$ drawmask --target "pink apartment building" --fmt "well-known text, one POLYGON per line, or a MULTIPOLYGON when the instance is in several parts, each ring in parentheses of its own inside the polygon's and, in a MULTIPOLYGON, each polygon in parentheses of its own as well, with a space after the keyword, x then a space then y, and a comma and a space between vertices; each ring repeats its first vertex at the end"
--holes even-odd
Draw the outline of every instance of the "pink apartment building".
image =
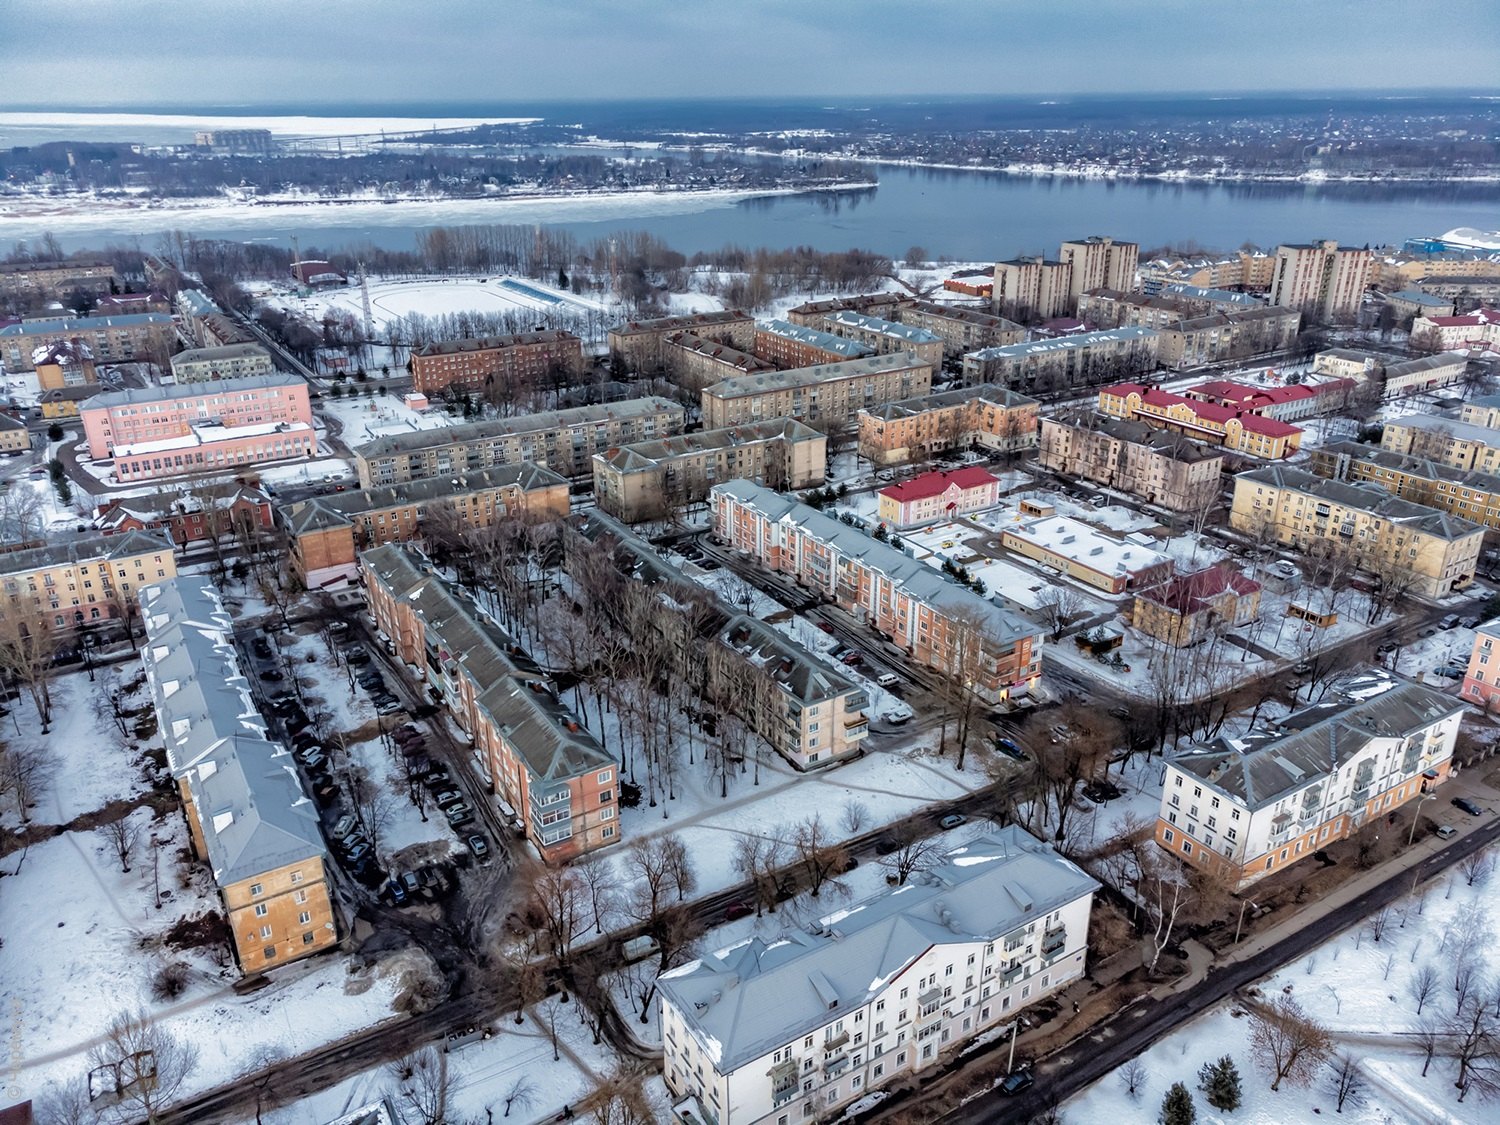
POLYGON ((1481 625, 1476 631, 1473 646, 1461 689, 1461 698, 1486 710, 1500 710, 1500 646, 1500 619, 1481 625))
POLYGON ((80 411, 91 459, 114 459, 114 477, 121 481, 148 480, 190 473, 232 471, 248 466, 313 456, 317 449, 307 383, 296 376, 279 373, 216 382, 122 390, 94 396, 80 411))

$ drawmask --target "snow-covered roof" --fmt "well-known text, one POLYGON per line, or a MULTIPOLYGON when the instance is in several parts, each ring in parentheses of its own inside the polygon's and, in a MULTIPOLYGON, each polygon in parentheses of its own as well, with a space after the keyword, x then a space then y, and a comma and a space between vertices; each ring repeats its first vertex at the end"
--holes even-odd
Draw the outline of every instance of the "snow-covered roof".
POLYGON ((200 398, 217 399, 233 394, 262 390, 296 387, 307 389, 308 383, 299 376, 279 372, 207 383, 169 384, 125 389, 103 393, 95 398, 92 408, 107 409, 122 406, 200 398))
POLYGON ((865 1005, 934 946, 991 941, 1093 893, 1100 884, 1048 846, 1012 824, 948 852, 943 863, 901 885, 822 918, 814 934, 792 929, 769 941, 758 936, 661 975, 658 987, 711 1057, 715 1069, 723 1075, 865 1005))
POLYGON ((171 327, 172 316, 160 313, 145 313, 87 318, 48 318, 28 319, 16 324, 0 327, 0 336, 23 336, 97 332, 109 329, 148 326, 171 327))
POLYGON ((1015 525, 1005 525, 1003 535, 1024 541, 1093 571, 1119 578, 1170 564, 1169 557, 1139 545, 1114 538, 1087 524, 1062 516, 1050 516, 1027 520, 1015 525))
POLYGON ((992 347, 969 353, 968 357, 980 361, 996 361, 1033 355, 1091 347, 1096 345, 1153 339, 1161 335, 1157 330, 1143 327, 1125 327, 1084 333, 1052 339, 992 347))
POLYGON ((912 352, 901 351, 892 353, 781 371, 758 373, 732 377, 705 388, 702 393, 706 398, 731 399, 802 387, 911 369, 930 370, 930 365, 920 360, 912 352))

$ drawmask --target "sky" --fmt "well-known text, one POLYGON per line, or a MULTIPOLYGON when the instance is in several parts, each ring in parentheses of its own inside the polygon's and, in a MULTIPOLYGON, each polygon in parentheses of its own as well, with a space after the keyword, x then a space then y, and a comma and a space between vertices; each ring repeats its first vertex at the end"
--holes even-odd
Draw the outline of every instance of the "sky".
POLYGON ((899 0, 118 0, 0 0, 0 108, 475 103, 498 107, 508 100, 1076 93, 1451 88, 1500 85, 1500 2, 1491 0, 899 0))

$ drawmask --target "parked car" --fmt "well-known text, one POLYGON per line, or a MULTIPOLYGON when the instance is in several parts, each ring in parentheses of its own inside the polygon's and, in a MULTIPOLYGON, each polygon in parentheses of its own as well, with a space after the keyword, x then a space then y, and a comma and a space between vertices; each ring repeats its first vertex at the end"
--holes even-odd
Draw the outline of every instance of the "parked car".
POLYGON ((331 829, 329 835, 332 840, 343 840, 355 833, 358 829, 359 823, 357 818, 351 814, 345 814, 338 819, 331 829))
POLYGON ((752 907, 742 901, 733 901, 726 906, 724 917, 726 922, 734 921, 751 915, 755 912, 752 907))
POLYGON ((474 820, 474 814, 472 808, 462 802, 450 806, 443 811, 451 827, 457 827, 470 823, 474 820))
POLYGON ((384 686, 383 676, 378 672, 371 671, 362 673, 355 677, 355 682, 366 691, 371 691, 384 686))
POLYGON ((1000 1082, 999 1089, 1002 1095, 1008 1097, 1017 1095, 1032 1087, 1034 1080, 1030 1070, 1019 1070, 1013 1072, 1000 1082))
POLYGON ((1119 719, 1128 719, 1132 716, 1129 708, 1123 705, 1117 705, 1112 707, 1108 710, 1108 714, 1112 717, 1119 719))
POLYGON ((1454 797, 1451 803, 1462 811, 1472 816, 1481 816, 1484 812, 1483 808, 1467 798, 1461 797, 1454 797))
POLYGON ((944 830, 949 830, 957 827, 965 823, 967 818, 961 814, 953 813, 944 816, 938 821, 939 827, 944 830))
POLYGON ((362 842, 344 852, 345 863, 352 868, 360 866, 371 856, 370 845, 366 842, 362 842))
POLYGON ((398 713, 404 711, 404 706, 397 700, 393 698, 376 705, 376 711, 377 715, 384 716, 398 713))
POLYGON ((433 802, 437 807, 442 808, 462 803, 465 795, 457 789, 449 788, 450 789, 437 790, 433 792, 433 802))
POLYGON ((285 679, 284 674, 279 670, 275 668, 269 668, 260 672, 260 679, 269 682, 279 682, 285 679))
POLYGON ((1017 743, 1007 737, 996 737, 995 746, 997 750, 1019 761, 1026 761, 1026 755, 1017 743))
POLYGON ((1459 615, 1455 614, 1450 614, 1445 616, 1440 620, 1439 625, 1440 629, 1446 630, 1454 628, 1459 624, 1461 619, 1459 615))
POLYGON ((1441 825, 1435 830, 1438 837, 1442 839, 1448 839, 1457 835, 1457 829, 1450 825, 1441 825))
POLYGON ((257 658, 264 659, 269 659, 272 654, 271 647, 264 637, 257 636, 252 642, 252 651, 257 658))
POLYGON ((430 772, 423 778, 423 783, 430 791, 435 792, 452 787, 452 781, 444 768, 440 767, 430 772))
POLYGON ((394 906, 401 907, 406 905, 409 900, 408 892, 397 879, 391 879, 383 889, 383 894, 391 901, 394 906))
POLYGON ((359 665, 368 663, 371 659, 369 653, 361 646, 356 645, 349 648, 345 653, 345 660, 352 665, 359 665))
POLYGON ((876 682, 881 688, 888 688, 896 685, 901 682, 900 677, 894 673, 890 672, 886 672, 877 677, 876 682))
POLYGON ((289 734, 294 734, 310 726, 312 721, 301 709, 285 718, 284 726, 289 734))
POLYGON ((852 651, 841 658, 843 663, 851 667, 859 665, 863 663, 863 657, 861 653, 857 651, 852 651))
POLYGON ((914 718, 914 713, 910 706, 900 703, 886 710, 882 715, 882 720, 891 725, 902 725, 914 718))
POLYGON ((307 771, 315 773, 328 769, 328 759, 320 748, 299 757, 299 760, 307 771))
POLYGON ((298 761, 305 765, 315 759, 326 757, 321 744, 314 743, 297 749, 294 754, 298 761))
POLYGON ((466 837, 465 843, 472 855, 481 862, 487 861, 491 855, 491 850, 488 842, 484 836, 477 834, 472 834, 466 837))

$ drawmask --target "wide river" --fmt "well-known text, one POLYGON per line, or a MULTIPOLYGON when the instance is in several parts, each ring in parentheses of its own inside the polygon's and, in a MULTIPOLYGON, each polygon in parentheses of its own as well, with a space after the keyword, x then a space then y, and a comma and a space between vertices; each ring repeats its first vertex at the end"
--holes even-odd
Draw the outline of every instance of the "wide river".
POLYGON ((584 241, 623 230, 646 230, 686 253, 733 243, 744 247, 808 245, 826 251, 859 247, 899 257, 912 245, 957 260, 991 260, 1023 253, 1055 253, 1059 241, 1097 233, 1134 241, 1146 248, 1189 241, 1218 250, 1331 237, 1345 244, 1399 244, 1408 237, 1440 234, 1457 226, 1500 229, 1500 185, 1402 188, 1366 185, 1168 184, 1151 181, 1108 181, 880 166, 878 187, 871 190, 733 199, 716 196, 660 195, 637 197, 279 207, 217 206, 191 211, 59 215, 28 220, 0 212, 0 247, 51 231, 68 251, 139 239, 150 250, 163 230, 174 227, 199 237, 283 242, 297 235, 303 252, 369 244, 392 248, 412 248, 418 230, 436 225, 514 223, 565 228, 584 241))

